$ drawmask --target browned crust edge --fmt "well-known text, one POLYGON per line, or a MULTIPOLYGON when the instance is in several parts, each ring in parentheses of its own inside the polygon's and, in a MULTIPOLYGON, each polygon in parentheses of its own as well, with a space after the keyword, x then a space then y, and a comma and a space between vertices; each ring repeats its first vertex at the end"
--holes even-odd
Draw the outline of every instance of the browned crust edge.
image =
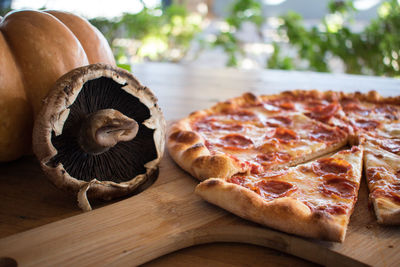
POLYGON ((284 91, 278 94, 268 95, 260 95, 259 98, 265 101, 265 100, 274 99, 287 96, 296 98, 297 97, 306 98, 311 97, 319 99, 338 100, 349 98, 354 98, 360 101, 368 102, 378 104, 385 104, 400 105, 400 96, 393 96, 385 97, 380 94, 377 91, 373 90, 366 92, 347 92, 327 90, 328 91, 312 90, 303 90, 299 89, 299 90, 284 91))
POLYGON ((241 217, 285 232, 313 238, 339 242, 343 242, 346 232, 348 219, 344 216, 340 218, 333 218, 333 216, 320 212, 312 212, 309 207, 297 200, 289 197, 279 198, 268 202, 255 193, 248 189, 238 185, 219 179, 212 178, 200 183, 196 188, 195 192, 207 201, 225 209, 241 217))
POLYGON ((110 65, 98 63, 77 68, 64 75, 59 79, 43 101, 43 106, 35 122, 33 132, 33 150, 39 161, 42 168, 52 182, 59 188, 76 194, 88 182, 82 181, 70 176, 66 171, 61 163, 55 167, 47 165, 50 160, 58 153, 51 141, 52 132, 61 133, 63 125, 69 113, 68 107, 74 102, 80 91, 84 83, 89 80, 100 77, 108 77, 120 84, 128 84, 121 89, 141 99, 141 102, 149 108, 152 117, 143 123, 150 129, 155 129, 154 134, 154 139, 156 146, 157 154, 157 158, 145 164, 146 173, 137 176, 126 182, 121 183, 117 183, 110 181, 105 181, 93 183, 88 191, 89 198, 100 198, 108 200, 113 198, 118 197, 131 193, 139 186, 149 179, 153 178, 157 172, 159 163, 164 152, 165 142, 165 132, 166 124, 162 113, 157 103, 157 99, 151 90, 143 85, 130 73, 122 69, 114 67, 110 65))
POLYGON ((325 91, 315 90, 317 89, 308 90, 304 90, 298 89, 296 90, 284 91, 278 94, 268 95, 261 95, 260 98, 265 101, 265 100, 274 99, 285 97, 302 98, 309 98, 324 99, 332 101, 338 101, 340 96, 340 92, 329 90, 325 91))
POLYGON ((340 96, 341 99, 350 98, 354 98, 363 101, 378 104, 387 104, 400 105, 400 96, 391 97, 385 97, 381 95, 377 92, 378 91, 373 90, 365 93, 359 92, 349 93, 341 92, 337 92, 341 95, 340 96))
POLYGON ((197 133, 191 130, 189 117, 188 119, 183 119, 173 124, 170 128, 168 135, 167 145, 169 153, 176 163, 183 169, 189 172, 193 176, 202 181, 203 180, 212 177, 229 177, 239 172, 246 172, 245 168, 241 166, 233 159, 224 154, 212 155, 206 146, 203 138, 197 133))
POLYGON ((248 103, 256 103, 260 99, 252 93, 246 93, 240 96, 230 99, 223 102, 219 102, 210 108, 193 112, 187 117, 172 124, 167 135, 167 147, 171 156, 180 167, 188 172, 193 176, 202 181, 212 177, 230 177, 237 173, 247 172, 248 168, 224 153, 212 155, 205 144, 205 140, 199 134, 192 130, 191 123, 193 120, 219 111, 226 108, 235 108, 248 103))

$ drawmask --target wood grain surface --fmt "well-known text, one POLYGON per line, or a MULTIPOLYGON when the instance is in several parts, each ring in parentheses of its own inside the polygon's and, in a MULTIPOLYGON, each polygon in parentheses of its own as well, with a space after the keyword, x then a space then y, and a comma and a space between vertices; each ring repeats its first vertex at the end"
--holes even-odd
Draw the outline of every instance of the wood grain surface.
MULTIPOLYGON (((344 75, 336 75, 299 72, 269 71, 241 71, 230 69, 213 70, 167 64, 145 64, 133 67, 133 73, 158 96, 160 105, 167 119, 172 120, 185 116, 192 111, 208 107, 218 101, 239 95, 247 91, 258 93, 275 93, 283 90, 298 89, 333 89, 345 91, 366 91, 374 89, 385 95, 396 95, 400 87, 400 81, 393 79, 344 75)), ((355 258, 363 254, 367 262, 383 266, 398 266, 399 242, 399 230, 394 227, 383 227, 376 225, 373 214, 368 208, 366 200, 366 186, 362 185, 360 195, 360 199, 352 216, 348 234, 344 244, 336 244, 312 241, 300 238, 295 239, 321 248, 317 254, 312 250, 306 255, 302 254, 303 244, 294 245, 289 249, 278 242, 252 241, 252 243, 271 247, 286 253, 257 246, 233 243, 249 236, 238 237, 229 233, 222 240, 197 238, 196 242, 192 241, 180 244, 173 249, 199 243, 215 241, 226 241, 230 243, 203 245, 181 250, 148 263, 149 266, 182 265, 203 266, 207 264, 222 266, 264 265, 309 266, 314 264, 286 254, 288 253, 325 264, 333 262, 324 254, 329 251, 355 258), (376 253, 366 253, 374 248, 376 253), (319 257, 326 261, 314 260, 319 257)), ((26 157, 14 162, 0 165, 0 237, 9 237, 1 240, 0 256, 6 256, 3 252, 10 247, 9 242, 29 233, 35 233, 46 239, 53 238, 59 226, 68 222, 76 222, 83 216, 76 206, 75 198, 55 189, 45 178, 33 157, 26 157), (13 235, 32 228, 32 232, 13 235), (55 233, 49 234, 46 229, 53 229, 55 233), (45 225, 51 222, 57 223, 45 225)), ((92 251, 84 254, 85 259, 102 254, 108 259, 101 263, 124 263, 133 264, 128 253, 132 248, 127 240, 133 240, 118 233, 112 241, 125 243, 125 254, 118 250, 110 254, 104 253, 105 237, 100 238, 99 245, 83 242, 95 236, 91 230, 85 233, 85 227, 98 229, 108 225, 118 218, 120 226, 135 229, 147 223, 146 219, 140 218, 133 223, 127 221, 128 214, 135 214, 135 210, 142 211, 146 208, 136 206, 139 200, 154 191, 161 185, 165 186, 171 182, 177 183, 171 190, 182 185, 169 177, 161 175, 157 183, 141 194, 125 199, 113 201, 114 204, 99 202, 95 203, 96 210, 91 212, 91 216, 106 209, 107 215, 102 219, 81 222, 69 229, 71 235, 75 233, 79 234, 81 239, 68 244, 69 248, 64 251, 65 257, 71 256, 73 251, 82 253, 88 249, 92 251), (128 207, 115 211, 117 206, 129 202, 128 207), (87 247, 81 247, 82 241, 87 247)), ((189 204, 199 205, 200 209, 210 213, 204 218, 215 220, 213 216, 221 216, 231 224, 265 230, 285 235, 281 233, 249 223, 198 199, 189 204)), ((180 179, 191 185, 184 196, 194 197, 191 191, 197 182, 177 168, 167 156, 163 161, 163 166, 168 166, 180 175, 180 179)), ((188 210, 174 210, 170 208, 176 201, 163 206, 167 211, 179 217, 184 216, 188 210)), ((140 262, 145 262, 169 251, 164 249, 153 253, 147 253, 140 262)), ((36 256, 39 246, 31 247, 22 246, 25 256, 36 256)), ((85 265, 85 260, 73 263, 85 265)), ((172 226, 182 230, 179 223, 172 226)), ((152 223, 160 223, 159 217, 152 223)), ((345 262, 345 258, 333 258, 345 262)), ((226 222, 217 220, 217 225, 226 222)), ((221 227, 231 231, 236 229, 221 227)), ((169 169, 165 167, 161 174, 169 169)), ((255 237, 260 233, 254 232, 255 237)))
MULTIPOLYGON (((0 165, 0 194, 1 198, 0 205, 0 238, 6 237, 21 232, 82 213, 77 207, 75 198, 57 189, 46 179, 34 157, 27 157, 14 162, 0 165)), ((316 264, 282 252, 264 247, 254 245, 233 243, 217 243, 201 245, 180 250, 149 262, 146 266, 203 266, 207 265, 218 266, 295 266, 316 266, 316 264)), ((112 203, 97 202, 93 204, 96 209, 112 203)), ((0 248, 0 266, 2 266, 2 252, 0 248)), ((189 181, 196 182, 190 176, 189 181)), ((117 199, 114 203, 124 199, 117 199)), ((135 198, 141 195, 131 197, 135 198)))
POLYGON ((178 167, 167 154, 161 162, 159 179, 148 189, 137 195, 92 211, 39 227, 1 239, 0 244, 1 256, 16 260, 21 266, 46 266, 109 265, 125 266, 142 264, 171 252, 194 245, 217 242, 236 242, 253 244, 267 247, 324 265, 333 266, 338 263, 342 266, 361 266, 365 265, 382 266, 394 266, 400 262, 400 229, 396 227, 383 227, 376 224, 373 214, 368 208, 367 193, 365 182, 361 187, 356 208, 351 220, 345 242, 341 244, 337 243, 316 241, 287 234, 246 221, 204 201, 192 192, 198 182, 178 167))

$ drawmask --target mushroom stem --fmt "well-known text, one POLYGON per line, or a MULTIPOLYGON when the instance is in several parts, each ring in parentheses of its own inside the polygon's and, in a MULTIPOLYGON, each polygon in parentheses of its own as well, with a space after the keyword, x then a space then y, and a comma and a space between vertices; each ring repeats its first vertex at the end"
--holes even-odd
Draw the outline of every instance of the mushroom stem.
POLYGON ((139 127, 137 122, 118 111, 113 109, 103 109, 88 115, 84 120, 79 131, 78 141, 82 149, 86 152, 93 155, 101 154, 117 144, 119 141, 129 141, 135 138, 139 127))

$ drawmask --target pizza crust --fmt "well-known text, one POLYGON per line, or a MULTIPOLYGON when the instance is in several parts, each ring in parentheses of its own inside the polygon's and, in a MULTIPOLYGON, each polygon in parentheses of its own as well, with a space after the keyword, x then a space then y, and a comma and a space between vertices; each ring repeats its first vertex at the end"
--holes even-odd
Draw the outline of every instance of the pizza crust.
POLYGON ((189 172, 193 176, 202 181, 203 180, 212 177, 229 177, 238 172, 246 172, 245 167, 240 165, 238 162, 224 154, 212 155, 205 145, 204 139, 197 133, 190 130, 189 119, 184 119, 174 124, 171 128, 168 134, 168 140, 167 145, 169 153, 176 163, 183 169, 189 172))
POLYGON ((400 105, 400 96, 392 97, 385 97, 381 95, 377 92, 377 91, 373 90, 366 93, 356 92, 352 93, 338 92, 340 96, 341 99, 350 98, 357 99, 361 101, 368 102, 376 104, 387 104, 400 105))
POLYGON ((346 233, 347 220, 345 216, 337 216, 333 217, 326 213, 320 212, 312 212, 309 207, 297 200, 289 197, 278 198, 268 202, 251 190, 235 184, 227 182, 221 179, 211 178, 201 183, 196 187, 195 192, 207 201, 223 208, 241 217, 285 232, 313 238, 341 242, 343 241, 346 233))
POLYGON ((298 90, 284 91, 279 94, 271 95, 263 95, 259 97, 263 100, 263 101, 276 99, 278 98, 287 97, 291 97, 295 99, 316 99, 332 101, 338 101, 340 97, 340 95, 338 92, 329 90, 327 91, 321 91, 317 90, 313 89, 315 90, 298 90))

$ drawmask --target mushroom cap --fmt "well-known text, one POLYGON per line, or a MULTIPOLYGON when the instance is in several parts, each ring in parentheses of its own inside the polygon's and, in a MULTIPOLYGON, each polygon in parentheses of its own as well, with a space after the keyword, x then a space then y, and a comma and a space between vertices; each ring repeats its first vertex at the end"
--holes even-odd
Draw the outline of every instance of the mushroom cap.
POLYGON ((131 193, 141 185, 157 176, 159 163, 164 152, 165 138, 165 121, 162 113, 157 104, 157 99, 151 90, 143 85, 129 72, 106 64, 93 64, 72 70, 60 78, 44 100, 42 108, 35 122, 33 133, 33 150, 49 179, 58 187, 76 194, 83 191, 90 198, 101 198, 106 200, 131 193), (83 123, 79 121, 91 112, 95 112, 104 109, 114 109, 126 116, 135 120, 140 127, 134 140, 120 142, 102 154, 89 154, 80 148, 77 139, 78 127, 83 123))

